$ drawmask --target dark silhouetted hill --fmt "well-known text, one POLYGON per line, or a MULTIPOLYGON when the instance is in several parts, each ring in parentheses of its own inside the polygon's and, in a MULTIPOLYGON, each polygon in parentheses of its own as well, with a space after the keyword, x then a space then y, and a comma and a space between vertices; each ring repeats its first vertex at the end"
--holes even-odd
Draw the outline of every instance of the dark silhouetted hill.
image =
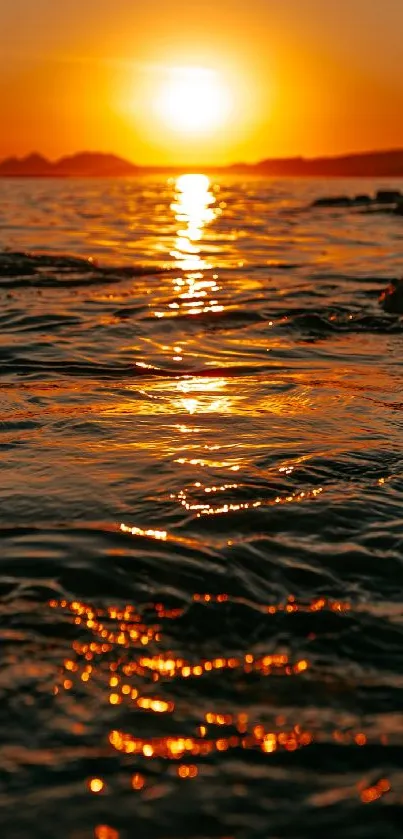
POLYGON ((268 159, 260 162, 251 167, 255 173, 268 176, 321 177, 403 177, 403 149, 397 150, 369 152, 331 157, 324 157, 308 159, 300 157, 280 159, 268 159))
POLYGON ((54 174, 59 176, 98 177, 116 177, 137 174, 138 167, 126 160, 115 155, 90 152, 82 152, 71 156, 67 156, 62 158, 54 164, 54 174))
POLYGON ((0 177, 115 177, 148 174, 181 173, 185 168, 219 174, 238 174, 262 177, 384 177, 403 177, 403 149, 369 152, 331 157, 309 158, 298 157, 265 159, 255 164, 237 163, 227 167, 211 166, 190 167, 166 166, 140 167, 116 155, 94 152, 82 152, 51 162, 39 154, 35 153, 23 158, 10 157, 0 162, 0 177))
POLYGON ((138 168, 133 164, 115 155, 92 152, 82 152, 74 155, 63 157, 56 161, 52 162, 35 153, 23 158, 10 157, 0 162, 0 177, 109 177, 127 176, 137 174, 138 168))
POLYGON ((4 176, 19 177, 31 176, 32 177, 42 177, 52 174, 52 164, 44 157, 36 153, 33 153, 24 158, 11 157, 4 160, 0 163, 0 175, 4 176))

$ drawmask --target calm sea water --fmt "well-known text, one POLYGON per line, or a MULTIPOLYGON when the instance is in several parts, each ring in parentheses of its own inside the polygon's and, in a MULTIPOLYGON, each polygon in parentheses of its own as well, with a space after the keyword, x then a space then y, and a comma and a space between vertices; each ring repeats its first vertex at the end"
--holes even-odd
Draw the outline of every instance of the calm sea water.
POLYGON ((1 524, 0 593, 2 655, 1 680, 0 820, 4 839, 302 839, 307 836, 386 839, 402 836, 403 772, 403 584, 402 321, 381 311, 377 297, 388 281, 402 274, 403 220, 359 211, 307 209, 313 198, 327 193, 372 191, 400 183, 214 180, 188 176, 175 180, 71 181, 0 181, 1 524))

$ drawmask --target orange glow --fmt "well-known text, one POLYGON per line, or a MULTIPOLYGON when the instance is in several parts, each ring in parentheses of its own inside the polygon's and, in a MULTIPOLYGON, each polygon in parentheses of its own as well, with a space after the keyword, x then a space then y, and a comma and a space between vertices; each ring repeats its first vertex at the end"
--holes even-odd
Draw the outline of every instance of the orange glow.
POLYGON ((119 832, 111 827, 107 825, 98 825, 94 831, 94 835, 95 839, 119 839, 119 832))
POLYGON ((275 4, 265 2, 183 3, 179 0, 169 2, 98 4, 96 16, 87 3, 73 3, 67 16, 64 4, 54 2, 49 16, 47 4, 35 4, 28 0, 4 5, 4 47, 0 59, 1 78, 5 80, 0 96, 3 130, 0 137, 0 156, 37 149, 53 156, 95 146, 150 164, 173 163, 183 165, 250 160, 276 155, 312 154, 400 145, 403 127, 401 100, 399 35, 403 28, 403 10, 400 1, 378 4, 360 0, 342 5, 314 0, 306 4, 296 0, 275 4), (207 137, 167 130, 160 109, 161 92, 169 115, 169 82, 177 67, 181 72, 204 67, 221 82, 236 106, 221 130, 207 137), (360 120, 356 121, 356 102, 360 103, 360 120), (55 81, 49 90, 49 77, 55 81))
POLYGON ((129 533, 132 535, 142 536, 164 541, 167 539, 167 535, 166 531, 161 531, 150 529, 146 530, 136 527, 127 527, 123 522, 120 526, 121 531, 125 533, 129 533))
POLYGON ((361 792, 361 800, 365 803, 371 803, 377 800, 387 793, 391 790, 391 786, 390 782, 386 779, 381 779, 376 785, 369 787, 365 789, 361 792))
POLYGON ((297 673, 304 672, 308 667, 308 662, 305 660, 300 660, 295 666, 295 672, 299 672, 297 673))
POLYGON ((144 787, 145 783, 145 779, 144 778, 141 774, 137 773, 132 777, 132 788, 136 790, 140 790, 144 787))
POLYGON ((89 782, 89 789, 94 793, 99 793, 103 790, 105 785, 104 784, 103 780, 99 778, 92 778, 89 782))
POLYGON ((52 156, 95 146, 121 154, 147 164, 173 163, 183 165, 250 160, 276 155, 321 154, 401 145, 403 126, 400 74, 400 34, 403 28, 402 3, 370 4, 365 0, 344 4, 318 2, 302 3, 298 0, 274 4, 265 2, 193 3, 171 2, 100 4, 97 16, 92 13, 91 4, 73 4, 67 16, 63 4, 53 4, 50 16, 46 5, 22 1, 5 5, 4 46, 0 60, 1 77, 6 80, 0 97, 3 129, 0 139, 0 156, 37 149, 52 156), (29 42, 30 46, 21 62, 21 46, 29 42), (49 97, 49 77, 54 80, 54 95, 49 97), (360 121, 356 119, 356 102, 360 103, 360 121), (232 114, 228 109, 233 98, 235 106, 232 114), (210 127, 208 145, 204 132, 210 127))

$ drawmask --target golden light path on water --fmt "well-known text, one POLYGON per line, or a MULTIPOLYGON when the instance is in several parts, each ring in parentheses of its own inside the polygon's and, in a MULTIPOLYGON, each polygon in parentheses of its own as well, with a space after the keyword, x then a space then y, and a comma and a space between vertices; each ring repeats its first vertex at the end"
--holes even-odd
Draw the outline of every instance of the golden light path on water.
MULTIPOLYGON (((200 174, 187 174, 179 177, 175 183, 175 195, 171 206, 171 210, 177 223, 177 231, 173 249, 169 252, 181 274, 173 280, 173 289, 177 298, 169 306, 173 314, 197 315, 208 312, 220 312, 224 310, 215 296, 220 289, 217 283, 218 275, 205 276, 203 272, 212 270, 212 265, 203 253, 203 239, 206 229, 222 212, 222 208, 218 206, 208 177, 200 174)), ((164 317, 164 312, 155 312, 155 317, 164 317)))
POLYGON ((210 188, 210 180, 206 175, 192 174, 180 176, 175 182, 175 196, 171 209, 179 226, 174 249, 171 254, 178 262, 178 267, 187 272, 202 270, 211 267, 201 256, 201 242, 206 225, 214 221, 217 215, 216 200, 210 188))
MULTIPOLYGON (((217 203, 210 179, 202 174, 181 175, 175 182, 175 198, 171 205, 178 227, 175 248, 170 252, 182 274, 173 280, 173 289, 178 299, 168 305, 174 314, 184 314, 188 317, 201 315, 207 312, 221 313, 225 308, 211 295, 219 295, 221 288, 218 281, 218 274, 212 274, 214 268, 206 258, 203 240, 208 229, 222 212, 226 202, 217 203)), ((229 381, 224 377, 188 376, 164 384, 164 390, 173 391, 170 408, 173 413, 185 410, 190 416, 211 414, 219 416, 233 413, 238 403, 244 399, 240 394, 229 393, 229 381)), ((203 515, 220 515, 260 507, 262 502, 219 503, 215 505, 191 498, 193 488, 183 489, 176 495, 171 495, 171 499, 176 499, 187 511, 194 511, 198 519, 203 515)), ((217 456, 212 458, 205 452, 203 457, 180 457, 175 459, 176 463, 200 468, 205 466, 237 472, 241 469, 240 463, 234 457, 221 459, 217 456)), ((317 497, 323 490, 319 488, 276 497, 269 505, 296 502, 317 497)), ((203 488, 200 482, 195 483, 196 492, 201 488, 207 494, 238 488, 238 484, 227 484, 203 488)), ((183 346, 177 346, 173 349, 181 354, 172 357, 176 361, 185 361, 185 351, 183 346)), ((196 428, 182 424, 179 429, 184 436, 193 433, 196 428)), ((161 318, 164 313, 155 313, 161 318)))
MULTIPOLYGON (((176 299, 169 304, 172 314, 190 317, 201 315, 209 312, 220 313, 224 311, 224 306, 219 301, 220 286, 218 282, 218 274, 212 273, 213 267, 206 257, 203 241, 207 229, 223 211, 223 201, 219 207, 208 176, 201 174, 185 174, 176 179, 174 200, 171 204, 171 210, 177 223, 177 233, 172 255, 181 274, 173 279, 173 289, 176 299)), ((226 392, 228 381, 225 377, 189 376, 164 384, 164 388, 172 391, 171 408, 173 413, 186 411, 189 415, 204 414, 230 414, 234 408, 234 398, 226 392)), ((184 346, 175 346, 173 360, 182 362, 186 360, 184 346)), ((194 428, 182 424, 179 429, 182 434, 192 433, 194 428)), ((155 312, 156 317, 161 318, 165 316, 163 312, 155 312)), ((236 470, 240 467, 233 464, 231 468, 236 470)))
MULTIPOLYGON (((202 250, 202 241, 207 226, 213 223, 222 210, 216 206, 216 199, 211 189, 210 178, 201 174, 188 174, 178 178, 176 182, 176 196, 171 208, 179 227, 174 249, 171 253, 184 275, 174 280, 174 290, 180 302, 171 305, 183 309, 189 317, 207 312, 222 312, 224 308, 214 296, 219 292, 218 275, 206 276, 204 272, 212 269, 211 264, 204 258, 202 250)), ((181 396, 180 403, 189 414, 230 412, 232 406, 225 394, 227 382, 224 378, 209 379, 205 377, 195 377, 178 382, 176 386, 181 396)))

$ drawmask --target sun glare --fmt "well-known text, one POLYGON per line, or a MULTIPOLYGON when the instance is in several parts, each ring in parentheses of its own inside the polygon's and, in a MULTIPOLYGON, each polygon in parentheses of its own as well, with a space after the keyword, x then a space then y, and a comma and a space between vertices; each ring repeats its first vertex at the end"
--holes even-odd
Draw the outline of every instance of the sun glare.
POLYGON ((194 134, 205 134, 215 132, 225 121, 230 111, 230 97, 227 88, 217 72, 209 69, 192 67, 172 68, 161 91, 158 104, 158 111, 165 124, 171 129, 179 133, 194 134))

